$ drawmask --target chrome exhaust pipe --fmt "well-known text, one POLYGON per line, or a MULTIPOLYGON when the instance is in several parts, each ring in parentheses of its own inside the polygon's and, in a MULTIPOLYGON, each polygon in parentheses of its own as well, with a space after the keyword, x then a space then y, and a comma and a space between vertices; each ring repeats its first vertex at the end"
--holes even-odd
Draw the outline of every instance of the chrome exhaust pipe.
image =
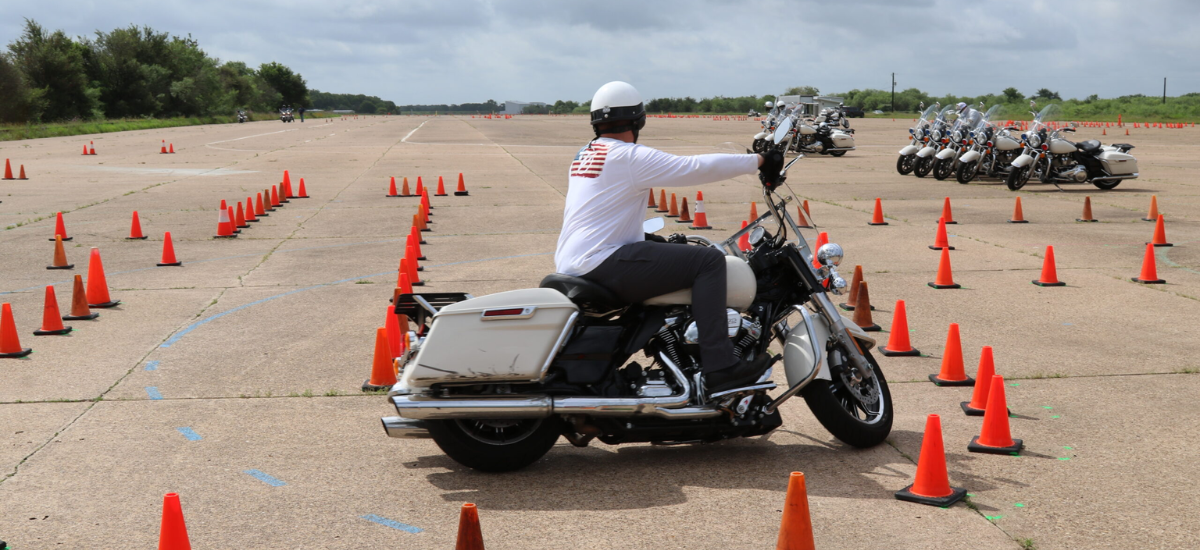
POLYGON ((423 421, 406 419, 399 417, 381 417, 383 427, 388 436, 393 438, 408 439, 423 439, 432 437, 423 421))
POLYGON ((681 393, 669 396, 648 398, 540 397, 517 399, 490 398, 474 399, 439 399, 426 396, 398 395, 390 398, 400 415, 406 418, 420 420, 473 419, 512 419, 543 418, 553 415, 579 415, 624 417, 647 415, 678 419, 706 418, 721 415, 721 411, 714 408, 693 407, 684 409, 691 397, 691 387, 680 369, 664 355, 660 354, 660 359, 682 389, 681 393))

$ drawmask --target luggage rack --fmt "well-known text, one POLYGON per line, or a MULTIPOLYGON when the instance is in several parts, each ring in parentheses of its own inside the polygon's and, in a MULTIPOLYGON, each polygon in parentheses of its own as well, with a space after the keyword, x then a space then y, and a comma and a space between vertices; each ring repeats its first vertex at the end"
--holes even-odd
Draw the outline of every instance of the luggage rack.
POLYGON ((421 334, 427 331, 427 321, 433 317, 442 308, 449 305, 473 298, 472 294, 460 292, 447 292, 443 293, 428 293, 398 294, 394 299, 394 314, 403 314, 416 324, 421 334))

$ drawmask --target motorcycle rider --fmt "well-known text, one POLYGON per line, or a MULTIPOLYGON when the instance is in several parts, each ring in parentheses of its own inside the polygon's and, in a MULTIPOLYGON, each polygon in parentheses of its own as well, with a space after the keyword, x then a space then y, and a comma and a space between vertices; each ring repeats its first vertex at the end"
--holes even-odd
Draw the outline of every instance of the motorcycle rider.
POLYGON ((643 102, 635 87, 617 80, 601 86, 591 101, 591 121, 596 137, 580 150, 571 164, 563 223, 555 255, 557 272, 583 278, 608 289, 625 303, 638 303, 650 298, 682 289, 692 288, 692 309, 699 331, 701 366, 709 393, 753 383, 769 366, 770 354, 762 354, 753 361, 737 360, 727 332, 726 299, 726 268, 724 254, 715 248, 669 244, 661 237, 645 234, 641 230, 647 195, 652 188, 692 186, 730 179, 760 169, 763 185, 776 186, 784 157, 779 151, 758 155, 711 154, 692 156, 671 155, 636 143, 646 119, 643 102))
POLYGON ((973 128, 979 121, 982 117, 982 113, 971 107, 966 102, 960 102, 956 104, 956 108, 958 115, 956 122, 958 127, 969 129, 973 128))

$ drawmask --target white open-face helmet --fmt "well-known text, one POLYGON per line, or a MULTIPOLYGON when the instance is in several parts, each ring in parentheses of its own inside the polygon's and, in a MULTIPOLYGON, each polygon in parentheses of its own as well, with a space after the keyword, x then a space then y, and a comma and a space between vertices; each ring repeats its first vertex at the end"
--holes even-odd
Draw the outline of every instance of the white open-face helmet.
POLYGON ((617 124, 604 129, 603 133, 614 134, 632 130, 636 139, 638 131, 645 126, 645 112, 642 99, 638 91, 630 84, 620 81, 614 81, 606 84, 596 91, 591 102, 591 122, 598 138, 602 134, 598 125, 616 122, 627 122, 627 124, 617 124))
POLYGON ((957 103, 956 108, 957 112, 961 113, 965 111, 968 107, 968 104, 964 102, 961 102, 957 103))

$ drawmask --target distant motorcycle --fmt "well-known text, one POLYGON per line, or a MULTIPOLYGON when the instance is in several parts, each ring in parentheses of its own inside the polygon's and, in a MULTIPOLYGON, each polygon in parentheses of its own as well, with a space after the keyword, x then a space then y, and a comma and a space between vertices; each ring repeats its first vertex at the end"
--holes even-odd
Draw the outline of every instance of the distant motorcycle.
POLYGON ((1002 127, 993 122, 1003 117, 1003 105, 996 105, 990 109, 970 132, 972 143, 969 148, 959 159, 959 164, 956 174, 957 181, 962 184, 966 184, 978 177, 1006 178, 1012 163, 1022 152, 1020 141, 1010 133, 1019 131, 1018 127, 1002 127))
POLYGON ((1025 150, 1012 164, 1006 183, 1011 190, 1018 190, 1035 177, 1040 183, 1091 183, 1101 190, 1109 190, 1118 186, 1122 180, 1138 178, 1137 159, 1128 153, 1135 146, 1128 144, 1103 145, 1097 139, 1075 143, 1064 138, 1061 134, 1075 132, 1074 126, 1058 127, 1052 124, 1061 116, 1061 108, 1056 104, 1050 104, 1035 114, 1033 124, 1029 131, 1020 136, 1025 150))
POLYGON ((903 176, 913 172, 919 158, 916 154, 924 148, 931 138, 929 130, 940 108, 940 104, 935 103, 923 111, 910 131, 910 144, 900 150, 896 165, 897 172, 903 176))
POLYGON ((925 129, 926 136, 929 138, 924 147, 916 153, 917 160, 912 173, 917 177, 922 178, 931 172, 938 159, 936 155, 949 145, 951 128, 957 117, 954 105, 948 105, 939 112, 929 127, 925 129))
MULTIPOLYGON (((816 119, 801 119, 801 110, 797 108, 783 118, 791 123, 791 129, 786 139, 773 147, 783 152, 792 151, 800 154, 811 153, 827 154, 837 157, 843 156, 846 152, 855 150, 854 130, 848 128, 848 119, 836 116, 843 128, 838 128, 831 123, 830 117, 835 115, 830 111, 822 113, 816 119)), ((758 139, 770 139, 771 134, 765 131, 754 137, 758 139)))
POLYGON ((294 122, 294 117, 293 110, 290 106, 286 106, 280 109, 281 117, 281 121, 285 123, 294 122))
POLYGON ((247 121, 248 117, 245 112, 246 111, 240 110, 238 110, 237 113, 238 122, 243 123, 247 121))

